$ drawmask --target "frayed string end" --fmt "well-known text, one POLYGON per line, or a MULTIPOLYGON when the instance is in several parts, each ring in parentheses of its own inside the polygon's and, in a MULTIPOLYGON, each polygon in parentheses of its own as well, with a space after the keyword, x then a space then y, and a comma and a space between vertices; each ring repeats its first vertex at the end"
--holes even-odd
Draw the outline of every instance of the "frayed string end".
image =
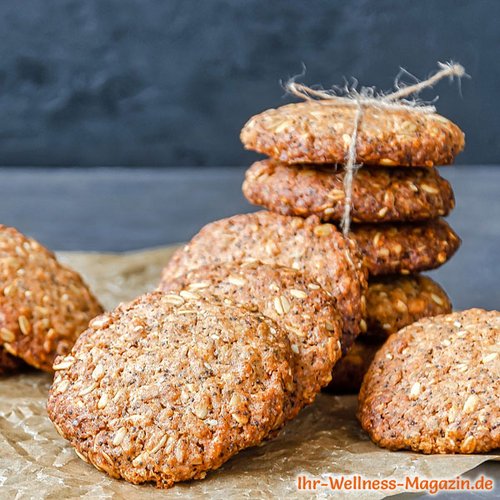
MULTIPOLYGON (((411 96, 417 96, 422 90, 432 87, 440 80, 447 77, 452 80, 456 77, 460 83, 461 78, 468 77, 463 66, 457 63, 451 62, 444 63, 438 62, 439 71, 427 79, 408 86, 401 86, 397 77, 395 84, 397 90, 389 94, 377 93, 373 87, 363 87, 358 91, 355 85, 350 87, 346 85, 343 89, 335 88, 328 90, 311 88, 296 81, 297 77, 290 78, 284 86, 285 90, 290 94, 307 101, 314 100, 326 105, 348 106, 356 109, 351 140, 345 160, 345 173, 344 180, 345 202, 341 226, 344 236, 348 238, 351 222, 352 188, 355 171, 361 165, 356 165, 356 151, 359 126, 362 120, 364 108, 372 106, 382 110, 404 109, 421 113, 432 113, 436 111, 434 106, 426 104, 415 97, 406 99, 411 96)), ((299 77, 304 75, 305 66, 302 73, 299 77)))

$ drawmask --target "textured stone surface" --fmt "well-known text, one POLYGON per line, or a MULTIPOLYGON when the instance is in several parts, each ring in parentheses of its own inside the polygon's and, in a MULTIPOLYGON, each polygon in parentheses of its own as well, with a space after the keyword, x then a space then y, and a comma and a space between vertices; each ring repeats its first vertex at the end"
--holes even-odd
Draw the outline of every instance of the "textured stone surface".
POLYGON ((438 110, 463 128, 467 137, 467 149, 457 160, 462 163, 495 163, 500 158, 500 143, 495 139, 500 120, 495 104, 497 100, 496 83, 500 78, 500 64, 498 58, 500 3, 490 0, 479 2, 422 0, 418 2, 383 0, 377 2, 316 0, 313 8, 309 2, 282 0, 267 2, 255 0, 213 1, 175 0, 90 0, 83 2, 75 0, 11 0, 0 3, 0 117, 0 164, 8 165, 244 165, 257 156, 243 150, 238 138, 240 128, 251 115, 286 102, 279 81, 301 72, 302 61, 307 67, 306 83, 341 84, 343 77, 356 76, 362 84, 389 89, 400 65, 421 78, 434 69, 436 61, 454 58, 463 63, 473 78, 463 81, 463 100, 456 87, 442 82, 435 91, 422 94, 425 99, 440 94, 438 110))

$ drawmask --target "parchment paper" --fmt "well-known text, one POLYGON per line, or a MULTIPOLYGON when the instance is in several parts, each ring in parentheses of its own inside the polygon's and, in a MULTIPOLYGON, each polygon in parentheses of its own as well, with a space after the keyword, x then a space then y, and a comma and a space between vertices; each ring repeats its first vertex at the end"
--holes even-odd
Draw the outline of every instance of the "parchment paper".
MULTIPOLYGON (((303 473, 320 478, 322 474, 359 474, 367 478, 400 478, 416 475, 437 478, 454 477, 486 461, 500 458, 492 455, 454 456, 427 456, 405 452, 388 452, 371 443, 355 419, 356 396, 335 397, 322 394, 313 405, 307 408, 274 440, 259 447, 242 452, 204 480, 180 484, 165 492, 148 485, 136 486, 110 478, 82 461, 56 432, 46 415, 45 402, 51 379, 49 375, 33 372, 0 379, 0 498, 124 498, 128 500, 177 497, 198 498, 306 498, 314 494, 297 492, 296 476, 303 473)), ((172 252, 170 247, 118 255, 109 254, 71 253, 60 254, 60 259, 81 272, 106 307, 111 308, 121 301, 128 300, 156 286, 160 271, 172 252)), ((355 498, 382 498, 385 493, 357 492, 355 498)), ((333 495, 331 491, 319 490, 314 495, 321 498, 333 495)), ((335 493, 336 498, 352 497, 353 493, 335 493)))

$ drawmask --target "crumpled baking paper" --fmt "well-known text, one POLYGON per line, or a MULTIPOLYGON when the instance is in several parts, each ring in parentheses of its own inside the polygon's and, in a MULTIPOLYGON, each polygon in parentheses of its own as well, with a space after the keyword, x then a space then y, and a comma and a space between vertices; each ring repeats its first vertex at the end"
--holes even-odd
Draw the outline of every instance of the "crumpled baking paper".
MULTIPOLYGON (((283 430, 277 438, 258 447, 243 451, 218 470, 209 474, 205 480, 178 484, 169 490, 158 490, 148 485, 135 486, 109 477, 79 459, 68 444, 57 433, 46 415, 45 405, 51 378, 48 374, 33 371, 0 379, 0 498, 18 499, 31 498, 59 499, 64 498, 124 498, 128 500, 178 497, 227 499, 232 498, 281 498, 330 497, 333 493, 328 487, 304 493, 297 490, 297 476, 305 473, 308 477, 323 479, 329 475, 360 475, 366 478, 388 478, 401 479, 407 476, 452 478, 473 468, 485 461, 500 459, 497 455, 428 456, 407 452, 390 452, 374 445, 362 431, 355 417, 356 397, 322 395, 283 430)), ((125 254, 61 253, 60 259, 80 271, 106 308, 110 308, 156 286, 162 268, 172 253, 172 246, 125 254)), ((388 492, 356 491, 356 498, 383 498, 388 492)), ((335 492, 336 498, 352 497, 352 492, 335 492)))

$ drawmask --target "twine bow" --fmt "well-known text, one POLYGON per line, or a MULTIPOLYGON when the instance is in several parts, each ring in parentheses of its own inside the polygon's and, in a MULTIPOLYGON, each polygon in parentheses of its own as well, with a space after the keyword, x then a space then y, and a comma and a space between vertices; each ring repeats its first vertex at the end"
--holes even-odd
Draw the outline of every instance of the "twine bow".
POLYGON ((396 82, 396 92, 387 94, 377 93, 371 88, 362 88, 359 92, 355 90, 347 90, 343 95, 339 95, 335 89, 330 90, 314 89, 296 82, 292 79, 286 83, 285 88, 288 92, 304 100, 314 100, 327 105, 342 106, 348 106, 356 109, 353 124, 353 132, 345 160, 345 174, 343 183, 345 194, 345 200, 344 211, 341 223, 344 236, 348 237, 351 222, 352 188, 355 170, 362 165, 356 165, 356 152, 359 127, 363 116, 364 108, 373 107, 383 110, 399 110, 404 109, 420 113, 435 113, 435 107, 416 100, 405 99, 412 95, 416 95, 424 89, 429 88, 442 79, 447 77, 451 79, 466 76, 465 70, 462 65, 454 63, 438 63, 440 70, 432 76, 425 80, 409 86, 401 86, 396 82))

